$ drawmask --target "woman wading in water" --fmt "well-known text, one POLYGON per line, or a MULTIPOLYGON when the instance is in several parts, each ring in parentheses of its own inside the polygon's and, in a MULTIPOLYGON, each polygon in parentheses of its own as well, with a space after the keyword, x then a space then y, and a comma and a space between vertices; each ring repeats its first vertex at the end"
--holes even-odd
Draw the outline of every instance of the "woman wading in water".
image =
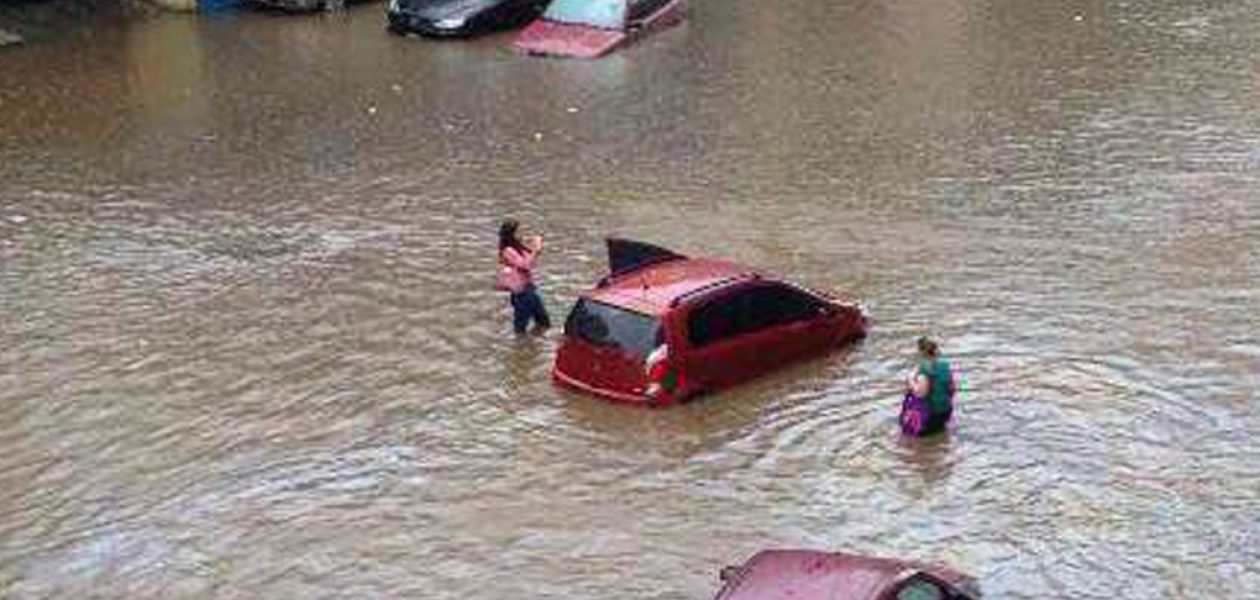
POLYGON ((525 334, 531 319, 534 323, 533 333, 542 333, 550 327, 550 320, 541 298, 533 281, 532 272, 537 259, 543 248, 542 236, 535 236, 530 239, 528 244, 522 241, 519 235, 520 224, 515 219, 502 222, 499 232, 499 246, 497 288, 510 292, 510 302, 513 309, 513 327, 516 334, 525 334))
POLYGON ((953 401, 957 386, 950 364, 941 358, 938 345, 926 337, 918 339, 918 365, 916 370, 907 380, 900 421, 903 433, 914 436, 925 436, 944 430, 951 418, 953 410, 953 401))

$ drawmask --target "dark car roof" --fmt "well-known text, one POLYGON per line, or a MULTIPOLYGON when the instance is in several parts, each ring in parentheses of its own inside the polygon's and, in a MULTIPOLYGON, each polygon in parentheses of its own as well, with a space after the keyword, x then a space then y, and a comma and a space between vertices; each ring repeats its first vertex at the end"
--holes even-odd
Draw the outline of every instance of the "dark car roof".
MULTIPOLYGON (((891 586, 920 571, 927 570, 924 565, 915 562, 834 552, 824 552, 813 550, 767 550, 759 553, 745 563, 739 576, 739 585, 730 588, 716 600, 830 600, 836 598, 851 600, 865 600, 877 598, 891 586)), ((932 573, 952 583, 960 575, 948 571, 940 572, 931 568, 932 573)))
POLYGON ((590 299, 656 316, 667 312, 675 301, 704 290, 721 288, 739 281, 762 276, 755 269, 729 262, 702 258, 689 258, 669 261, 644 267, 606 280, 602 286, 585 294, 590 299))

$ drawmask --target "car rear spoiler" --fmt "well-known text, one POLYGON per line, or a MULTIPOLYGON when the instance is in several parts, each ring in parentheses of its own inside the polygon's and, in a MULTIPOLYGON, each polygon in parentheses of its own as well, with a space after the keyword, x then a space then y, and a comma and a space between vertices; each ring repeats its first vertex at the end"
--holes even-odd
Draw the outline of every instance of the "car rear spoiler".
POLYGON ((609 266, 609 275, 600 281, 600 286, 606 285, 611 279, 653 265, 674 260, 686 259, 686 257, 664 248, 650 244, 633 240, 614 238, 607 238, 607 246, 609 266))

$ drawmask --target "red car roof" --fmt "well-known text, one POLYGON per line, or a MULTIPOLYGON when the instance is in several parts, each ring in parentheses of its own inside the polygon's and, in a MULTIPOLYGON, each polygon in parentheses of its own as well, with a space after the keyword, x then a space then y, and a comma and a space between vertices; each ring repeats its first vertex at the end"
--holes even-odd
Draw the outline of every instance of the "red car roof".
POLYGON ((519 35, 513 45, 521 52, 543 55, 570 56, 581 58, 596 58, 608 52, 628 36, 624 31, 604 29, 582 25, 556 22, 543 18, 539 18, 526 27, 519 35))
POLYGON ((688 258, 668 261, 642 268, 610 279, 607 284, 589 292, 585 295, 593 300, 626 308, 649 315, 660 315, 669 310, 671 303, 677 299, 705 288, 719 286, 725 282, 757 276, 758 272, 752 268, 728 262, 711 259, 692 259, 688 258))
POLYGON ((741 583, 733 594, 723 596, 720 600, 819 600, 837 598, 856 600, 876 599, 882 590, 893 582, 905 567, 894 561, 853 555, 794 550, 765 551, 748 560, 740 577, 741 583))

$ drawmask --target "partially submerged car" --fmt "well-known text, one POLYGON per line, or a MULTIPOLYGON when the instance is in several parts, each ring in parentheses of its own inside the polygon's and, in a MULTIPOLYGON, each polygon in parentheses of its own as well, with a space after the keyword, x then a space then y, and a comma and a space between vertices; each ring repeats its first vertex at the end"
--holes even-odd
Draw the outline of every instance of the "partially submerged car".
POLYGON ((585 58, 597 58, 642 35, 678 23, 684 17, 685 5, 684 0, 554 0, 540 18, 536 20, 524 29, 514 43, 514 47, 525 54, 585 58))
POLYGON ((552 375, 561 384, 610 399, 663 406, 731 386, 792 363, 821 355, 867 334, 871 322, 860 303, 850 302, 779 280, 758 270, 721 260, 686 257, 652 245, 634 241, 608 239, 610 273, 595 288, 582 294, 566 320, 563 339, 557 353, 552 375))
POLYGON ((391 0, 387 7, 388 31, 398 34, 413 33, 431 37, 467 37, 522 26, 539 16, 547 4, 547 0, 391 0))
POLYGON ((756 554, 742 565, 723 568, 720 574, 724 584, 713 600, 975 600, 981 596, 973 578, 946 567, 919 562, 812 550, 767 550, 756 554))

